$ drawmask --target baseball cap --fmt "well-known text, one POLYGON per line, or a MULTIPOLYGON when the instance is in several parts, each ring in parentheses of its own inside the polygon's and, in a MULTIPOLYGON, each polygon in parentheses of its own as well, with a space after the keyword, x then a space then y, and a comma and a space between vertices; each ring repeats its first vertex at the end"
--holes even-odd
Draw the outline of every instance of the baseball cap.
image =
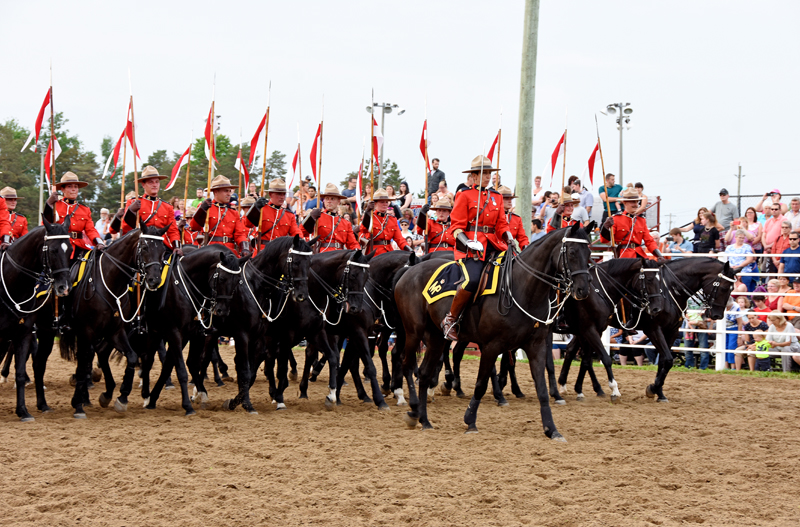
POLYGON ((779 189, 773 189, 771 192, 774 194, 778 194, 782 195, 782 194, 779 189))
POLYGON ((729 195, 729 193, 727 189, 726 188, 722 188, 719 192, 719 195, 729 195))

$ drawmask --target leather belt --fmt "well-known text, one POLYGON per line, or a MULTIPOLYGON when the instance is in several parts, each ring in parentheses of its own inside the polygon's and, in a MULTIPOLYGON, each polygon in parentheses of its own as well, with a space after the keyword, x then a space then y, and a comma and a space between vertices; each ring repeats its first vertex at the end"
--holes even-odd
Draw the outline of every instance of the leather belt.
POLYGON ((373 241, 373 246, 378 245, 389 245, 391 244, 391 240, 375 240, 377 241, 373 241))
POLYGON ((473 232, 478 231, 476 232, 490 233, 494 233, 495 231, 494 227, 488 226, 481 226, 477 227, 471 226, 466 230, 469 232, 473 232))
POLYGON ((73 232, 75 231, 71 232, 70 231, 69 235, 71 239, 78 239, 79 237, 82 233, 80 232, 73 232))
POLYGON ((210 239, 210 242, 235 243, 232 237, 224 236, 214 236, 210 239))
POLYGON ((339 249, 343 247, 343 245, 337 242, 333 242, 331 243, 324 243, 320 244, 320 248, 330 248, 339 249))

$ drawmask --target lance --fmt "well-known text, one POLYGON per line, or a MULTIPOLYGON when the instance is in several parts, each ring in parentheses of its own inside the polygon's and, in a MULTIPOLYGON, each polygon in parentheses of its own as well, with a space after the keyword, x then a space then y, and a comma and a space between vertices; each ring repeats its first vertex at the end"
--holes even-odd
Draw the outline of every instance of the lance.
MULTIPOLYGON (((57 192, 54 186, 55 168, 54 170, 55 160, 55 146, 54 123, 54 109, 53 94, 52 71, 52 61, 51 59, 50 68, 50 107, 51 113, 50 126, 51 130, 50 143, 50 177, 51 189, 49 189, 50 193, 57 192)), ((54 320, 55 326, 60 334, 61 330, 59 318, 59 301, 57 295, 54 295, 54 320)), ((53 219, 56 220, 56 208, 54 203, 53 210, 54 212, 53 219)))
MULTIPOLYGON (((425 99, 424 141, 424 154, 425 186, 425 203, 428 204, 429 196, 428 180, 429 176, 428 138, 427 119, 427 96, 425 99)), ((424 232, 424 241, 423 252, 427 253, 429 249, 429 231, 427 213, 424 232)))
POLYGON ((559 193, 561 197, 560 202, 562 205, 564 202, 564 196, 565 174, 565 169, 567 146, 567 123, 566 125, 567 117, 565 111, 565 127, 563 148, 562 169, 562 184, 559 193))
MULTIPOLYGON (((184 221, 188 221, 187 218, 187 211, 188 191, 190 175, 191 155, 191 149, 193 142, 193 128, 190 137, 190 149, 187 164, 186 176, 184 192, 183 209, 184 209, 183 214, 184 221)), ((184 232, 181 232, 181 244, 185 243, 184 236, 184 232)))
MULTIPOLYGON (((263 157, 262 162, 262 174, 259 197, 264 197, 264 191, 265 181, 267 177, 266 165, 267 161, 267 149, 271 100, 271 81, 270 79, 268 90, 268 103, 265 118, 264 143, 263 157)), ((257 229, 258 237, 256 242, 259 252, 261 249, 261 244, 262 240, 261 236, 261 232, 263 220, 263 216, 260 212, 259 217, 258 231, 257 229)))
POLYGON ((500 119, 500 123, 498 131, 497 140, 497 159, 496 168, 498 169, 497 174, 497 188, 501 187, 501 177, 499 169, 500 169, 500 152, 501 144, 502 122, 502 108, 501 106, 500 119))
MULTIPOLYGON (((322 104, 322 114, 319 128, 319 132, 317 166, 317 187, 318 185, 317 194, 317 209, 321 209, 322 198, 321 198, 320 194, 323 189, 322 184, 322 156, 323 134, 324 112, 324 95, 323 93, 322 104)), ((317 237, 319 221, 316 221, 314 228, 314 237, 317 237)))
MULTIPOLYGON (((213 160, 215 156, 215 132, 214 128, 215 114, 215 74, 214 77, 214 83, 212 91, 211 123, 211 138, 209 148, 209 157, 207 181, 207 191, 210 198, 211 190, 211 184, 214 167, 213 160)), ((209 234, 209 226, 210 208, 206 215, 204 229, 204 245, 208 245, 210 237, 209 234)))
MULTIPOLYGON (((371 139, 370 142, 371 146, 370 165, 370 185, 372 194, 370 197, 370 201, 374 203, 374 161, 376 153, 375 151, 374 136, 373 114, 370 111, 370 135, 371 139)), ((366 251, 370 254, 372 247, 372 231, 374 220, 374 208, 370 211, 369 234, 366 251)), ((370 108, 374 109, 374 89, 373 87, 371 97, 371 104, 370 108)))
POLYGON ((297 128, 298 143, 297 148, 298 172, 300 183, 299 187, 300 203, 300 207, 298 211, 301 219, 305 216, 304 209, 303 195, 304 193, 302 189, 303 182, 302 173, 302 158, 300 146, 300 140, 299 123, 298 121, 297 128))

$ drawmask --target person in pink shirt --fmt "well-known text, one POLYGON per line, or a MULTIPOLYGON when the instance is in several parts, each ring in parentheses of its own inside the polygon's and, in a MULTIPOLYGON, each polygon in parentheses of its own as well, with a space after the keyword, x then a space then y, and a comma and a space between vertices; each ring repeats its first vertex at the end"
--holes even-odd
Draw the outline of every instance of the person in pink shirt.
POLYGON ((773 246, 778 238, 781 236, 781 225, 785 218, 784 218, 780 204, 774 203, 776 204, 771 204, 769 208, 765 207, 764 211, 767 216, 764 226, 763 244, 765 253, 772 253, 773 246), (770 213, 772 217, 768 217, 770 213))

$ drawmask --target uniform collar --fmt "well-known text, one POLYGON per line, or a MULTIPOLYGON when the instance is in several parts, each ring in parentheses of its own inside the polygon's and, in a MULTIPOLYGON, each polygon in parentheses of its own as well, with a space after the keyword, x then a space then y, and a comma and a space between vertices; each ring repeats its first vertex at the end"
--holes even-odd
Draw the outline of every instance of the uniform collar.
POLYGON ((61 200, 68 205, 72 205, 77 204, 77 200, 75 199, 69 199, 65 198, 61 200))
POLYGON ((153 196, 145 195, 141 198, 144 199, 155 202, 156 200, 157 202, 160 198, 157 196, 153 196))
POLYGON ((269 203, 268 201, 268 205, 272 208, 276 210, 280 210, 281 206, 276 205, 274 204, 270 201, 269 203))
POLYGON ((212 205, 217 206, 221 208, 231 208, 231 207, 230 203, 225 204, 218 202, 215 199, 212 203, 212 205))
POLYGON ((334 217, 338 216, 338 211, 334 210, 332 211, 326 210, 328 209, 323 209, 323 212, 329 215, 334 217))

